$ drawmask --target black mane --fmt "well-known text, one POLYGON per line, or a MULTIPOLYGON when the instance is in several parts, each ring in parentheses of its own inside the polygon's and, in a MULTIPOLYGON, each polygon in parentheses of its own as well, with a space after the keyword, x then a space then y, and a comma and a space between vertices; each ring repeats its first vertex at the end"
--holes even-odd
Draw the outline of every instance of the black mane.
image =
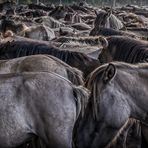
POLYGON ((56 57, 73 67, 75 67, 81 70, 84 74, 85 77, 97 67, 100 65, 99 61, 89 57, 83 53, 71 51, 65 50, 61 50, 58 48, 51 45, 44 44, 44 43, 28 41, 11 41, 13 42, 9 42, 0 44, 0 59, 3 60, 7 59, 11 59, 24 56, 40 54, 44 54, 51 55, 56 57))
POLYGON ((91 36, 99 35, 108 36, 119 35, 123 35, 123 32, 115 30, 116 29, 102 27, 95 27, 95 29, 94 27, 90 33, 91 36))
POLYGON ((13 42, 9 42, 0 44, 0 57, 7 55, 7 59, 15 58, 25 56, 39 54, 47 54, 52 55, 62 60, 62 61, 67 62, 72 58, 74 58, 78 60, 89 60, 89 58, 84 54, 79 52, 75 52, 66 50, 61 50, 56 47, 49 45, 45 45, 47 44, 33 42, 25 41, 11 41, 13 42), (77 56, 77 58, 74 57, 77 56))
MULTIPOLYGON (((145 61, 148 56, 148 44, 146 44, 146 43, 139 40, 132 39, 127 37, 123 37, 119 36, 121 37, 111 37, 108 39, 109 43, 108 49, 110 50, 112 49, 114 45, 116 46, 116 50, 114 55, 113 56, 115 61, 124 61, 130 63, 136 63, 145 61)), ((113 51, 109 51, 111 52, 113 51)))

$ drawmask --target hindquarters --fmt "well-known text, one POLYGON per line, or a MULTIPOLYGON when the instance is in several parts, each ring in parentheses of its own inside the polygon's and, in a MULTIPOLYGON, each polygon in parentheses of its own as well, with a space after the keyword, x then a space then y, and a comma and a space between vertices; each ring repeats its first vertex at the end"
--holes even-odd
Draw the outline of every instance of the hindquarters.
POLYGON ((42 101, 46 104, 40 103, 42 109, 43 111, 46 107, 47 110, 45 110, 46 114, 41 114, 40 117, 42 123, 42 119, 44 119, 44 128, 37 128, 39 133, 41 133, 41 138, 42 136, 44 140, 45 138, 45 142, 49 147, 64 148, 71 148, 72 144, 72 138, 73 128, 76 120, 79 115, 82 111, 83 105, 86 100, 87 103, 87 92, 81 87, 77 87, 70 85, 66 82, 58 78, 58 82, 56 79, 56 81, 52 79, 47 85, 49 89, 47 94, 50 95, 50 101, 46 102, 46 98, 42 98, 42 101), (47 135, 42 131, 46 131, 47 135))
POLYGON ((15 147, 25 142, 35 135, 39 137, 48 147, 59 148, 72 148, 72 134, 74 125, 77 118, 82 110, 83 102, 87 101, 87 91, 82 87, 75 87, 68 81, 62 77, 54 73, 38 72, 30 73, 6 74, 0 74, 0 90, 2 93, 0 94, 1 100, 0 104, 2 104, 1 109, 2 114, 0 116, 0 121, 1 125, 0 130, 2 134, 0 136, 0 147, 15 147), (9 136, 5 134, 10 132, 9 136), (84 99, 86 101, 81 101, 84 99))
POLYGON ((9 60, 1 60, 0 65, 0 73, 4 73, 21 72, 54 72, 66 78, 72 82, 73 84, 78 85, 82 85, 83 83, 83 76, 81 71, 80 71, 75 68, 73 68, 60 60, 52 56, 44 55, 31 55, 33 56, 29 56, 17 58, 9 60))
POLYGON ((83 76, 83 72, 82 72, 76 68, 72 67, 59 59, 55 57, 50 55, 45 55, 49 57, 47 58, 51 58, 51 59, 56 61, 58 65, 59 63, 61 66, 66 68, 67 74, 67 78, 75 85, 83 85, 84 81, 83 76))

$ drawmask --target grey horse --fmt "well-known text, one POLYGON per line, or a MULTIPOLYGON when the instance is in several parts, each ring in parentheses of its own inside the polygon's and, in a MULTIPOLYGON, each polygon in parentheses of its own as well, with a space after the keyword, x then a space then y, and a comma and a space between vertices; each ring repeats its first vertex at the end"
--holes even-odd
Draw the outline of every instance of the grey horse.
MULTIPOLYGON (((147 74, 148 64, 144 63, 144 64, 133 65, 124 63, 117 62, 107 64, 100 67, 93 72, 91 74, 86 84, 87 88, 91 90, 91 93, 85 113, 84 117, 78 122, 75 130, 74 139, 77 148, 99 148, 108 147, 118 136, 122 131, 128 122, 129 119, 132 118, 137 119, 146 124, 148 123, 147 117, 148 111, 148 90, 147 92, 148 86, 148 72, 147 74)), ((144 133, 146 139, 148 138, 147 133, 144 133)))
POLYGON ((18 146, 27 141, 34 136, 38 136, 45 143, 47 147, 56 148, 72 148, 72 134, 74 125, 77 118, 83 110, 83 100, 87 100, 87 91, 83 87, 79 87, 73 86, 71 82, 60 76, 54 73, 38 72, 30 72, 26 73, 20 73, 0 74, 0 122, 0 148, 9 148, 18 146))
POLYGON ((48 55, 33 55, 31 56, 27 56, 13 59, 7 60, 0 60, 0 74, 8 73, 23 72, 54 72, 66 78, 72 82, 73 84, 78 85, 82 85, 83 83, 83 76, 81 71, 77 70, 77 69, 72 67, 60 60, 55 57, 48 55))

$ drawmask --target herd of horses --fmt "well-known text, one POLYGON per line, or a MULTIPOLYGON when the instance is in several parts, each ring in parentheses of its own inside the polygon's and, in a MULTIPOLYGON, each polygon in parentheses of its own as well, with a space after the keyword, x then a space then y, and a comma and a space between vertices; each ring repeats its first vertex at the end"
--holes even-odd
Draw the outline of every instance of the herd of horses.
POLYGON ((40 4, 17 5, 14 0, 4 1, 0 2, 0 148, 148 148, 148 63, 148 8, 129 5, 115 9, 107 7, 95 7, 88 4, 84 1, 67 5, 40 4))

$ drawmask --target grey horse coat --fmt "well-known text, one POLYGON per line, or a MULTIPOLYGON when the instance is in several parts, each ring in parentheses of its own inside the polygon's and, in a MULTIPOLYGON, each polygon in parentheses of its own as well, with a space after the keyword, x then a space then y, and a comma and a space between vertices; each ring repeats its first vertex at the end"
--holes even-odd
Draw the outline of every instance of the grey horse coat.
POLYGON ((25 142, 35 135, 39 136, 42 140, 46 143, 47 147, 56 148, 71 148, 72 142, 72 132, 75 121, 81 110, 81 99, 88 95, 83 88, 73 86, 69 81, 58 75, 51 73, 44 73, 39 72, 33 73, 30 72, 28 73, 1 74, 0 77, 0 126, 0 147, 3 148, 15 147, 25 142))

